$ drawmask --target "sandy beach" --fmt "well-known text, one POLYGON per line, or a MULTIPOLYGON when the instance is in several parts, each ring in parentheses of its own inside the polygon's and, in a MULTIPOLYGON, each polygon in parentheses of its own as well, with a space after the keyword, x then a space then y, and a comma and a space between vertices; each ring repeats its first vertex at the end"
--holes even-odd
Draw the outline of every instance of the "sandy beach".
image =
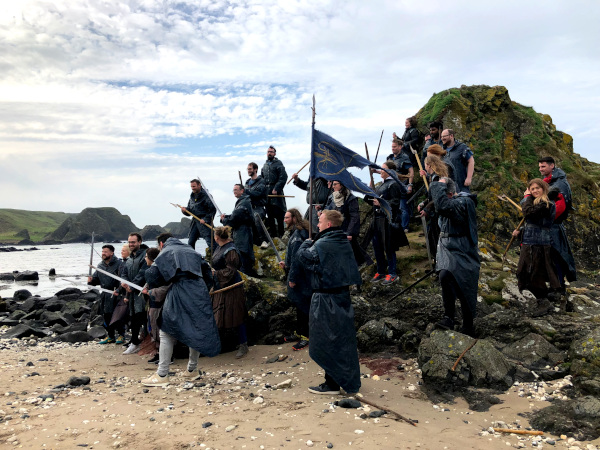
MULTIPOLYGON (((288 343, 282 346, 252 346, 246 359, 236 360, 231 352, 214 358, 201 358, 202 377, 191 383, 176 376, 185 368, 186 360, 178 359, 171 367, 171 384, 166 388, 144 388, 139 379, 149 376, 157 366, 146 363, 148 356, 122 355, 122 346, 91 343, 78 345, 39 343, 24 341, 2 341, 4 347, 0 352, 2 375, 0 391, 4 399, 0 405, 0 448, 97 448, 174 449, 196 447, 205 449, 344 448, 464 449, 547 448, 552 446, 566 448, 595 448, 598 442, 577 443, 555 436, 519 436, 512 434, 488 434, 486 430, 500 420, 510 427, 528 427, 528 421, 518 414, 549 405, 531 384, 515 386, 500 396, 501 402, 486 412, 472 412, 461 398, 450 404, 432 403, 421 391, 419 370, 414 360, 405 360, 387 355, 361 358, 362 394, 367 399, 417 421, 416 426, 392 418, 392 414, 378 418, 361 418, 378 409, 367 405, 357 409, 345 409, 332 403, 345 397, 317 395, 308 392, 306 387, 321 383, 323 374, 305 350, 294 353, 288 343), (86 376, 91 378, 89 385, 64 389, 60 388, 73 376, 86 376), (276 385, 291 380, 291 386, 275 390, 276 385), (283 361, 267 363, 268 359, 281 354, 283 361), (54 398, 41 399, 40 396, 52 394, 54 398)), ((549 393, 553 389, 549 383, 544 390, 549 393)))

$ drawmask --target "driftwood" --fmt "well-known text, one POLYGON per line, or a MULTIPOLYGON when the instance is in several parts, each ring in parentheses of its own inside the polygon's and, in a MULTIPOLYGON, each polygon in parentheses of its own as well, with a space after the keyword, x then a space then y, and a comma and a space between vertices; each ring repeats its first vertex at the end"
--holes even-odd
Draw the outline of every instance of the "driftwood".
POLYGON ((365 403, 371 406, 375 407, 379 409, 393 414, 396 415, 399 419, 408 423, 411 425, 416 427, 416 425, 412 420, 407 418, 400 414, 386 407, 381 406, 371 401, 364 398, 365 397, 356 396, 355 399, 362 403, 365 403))
POLYGON ((478 342, 478 339, 475 339, 474 342, 469 345, 460 355, 452 367, 451 371, 455 371, 455 370, 458 365, 458 364, 467 352, 468 351, 478 342))
POLYGON ((531 430, 519 430, 502 428, 498 428, 494 427, 493 429, 495 432, 510 433, 525 435, 543 435, 544 433, 543 431, 531 430))

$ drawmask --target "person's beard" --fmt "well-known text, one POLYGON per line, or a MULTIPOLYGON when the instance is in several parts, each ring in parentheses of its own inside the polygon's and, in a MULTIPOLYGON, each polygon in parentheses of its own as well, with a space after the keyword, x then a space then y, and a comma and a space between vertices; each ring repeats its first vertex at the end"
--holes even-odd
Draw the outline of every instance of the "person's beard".
POLYGON ((268 160, 271 161, 275 158, 275 155, 268 155, 268 160))

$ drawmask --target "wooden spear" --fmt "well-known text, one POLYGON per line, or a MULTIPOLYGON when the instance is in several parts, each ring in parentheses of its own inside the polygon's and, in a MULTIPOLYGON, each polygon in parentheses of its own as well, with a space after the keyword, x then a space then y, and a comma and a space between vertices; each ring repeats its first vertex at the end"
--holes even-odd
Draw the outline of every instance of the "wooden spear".
POLYGON ((242 180, 241 171, 238 170, 238 172, 240 183, 243 186, 244 185, 242 180))
POLYGON ((224 292, 244 284, 245 281, 243 280, 234 284, 218 290, 210 292, 210 295, 214 295, 218 293, 224 292))
MULTIPOLYGON (((375 189, 375 187, 373 175, 370 168, 369 167, 370 182, 371 188, 374 189, 375 189)), ((368 146, 367 148, 367 144, 365 141, 365 149, 367 160, 370 160, 369 155, 368 146)))
MULTIPOLYGON (((214 228, 212 226, 205 222, 202 222, 200 218, 199 218, 195 215, 186 209, 186 211, 189 215, 198 220, 198 221, 212 230, 214 230, 214 228)), ((183 208, 181 205, 170 202, 174 207, 183 208)))
MULTIPOLYGON (((310 160, 300 168, 296 173, 297 174, 301 172, 310 162, 310 160)), ((289 178, 291 179, 287 181, 286 185, 290 183, 293 179, 294 178, 289 178)))

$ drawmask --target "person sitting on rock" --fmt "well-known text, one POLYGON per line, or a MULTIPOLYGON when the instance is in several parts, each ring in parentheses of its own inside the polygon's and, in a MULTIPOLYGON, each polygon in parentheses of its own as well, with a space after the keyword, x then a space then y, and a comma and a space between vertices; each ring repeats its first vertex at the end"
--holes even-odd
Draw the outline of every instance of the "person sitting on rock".
MULTIPOLYGON (((104 325, 109 335, 98 343, 102 344, 115 343, 115 332, 116 324, 111 324, 112 317, 117 301, 117 297, 107 292, 100 293, 100 310, 104 317, 104 325)), ((118 258, 114 256, 114 245, 107 244, 102 246, 102 254, 101 252, 102 261, 98 264, 98 268, 118 276, 120 272, 122 261, 118 258)), ((100 285, 101 288, 113 291, 119 287, 119 281, 100 272, 94 271, 93 275, 88 277, 87 281, 89 285, 100 285)), ((119 331, 119 337, 122 343, 122 339, 123 332, 121 323, 119 331)))
POLYGON ((177 341, 189 347, 189 359, 187 368, 181 376, 190 379, 198 377, 197 367, 200 353, 210 357, 219 355, 221 347, 220 340, 213 313, 212 304, 204 278, 210 278, 210 269, 204 258, 190 246, 173 237, 170 233, 162 233, 157 237, 158 245, 161 251, 145 274, 148 286, 142 293, 147 295, 149 290, 172 283, 167 293, 162 312, 160 326, 160 344, 158 370, 154 375, 141 381, 143 385, 153 387, 163 387, 169 384, 169 366, 175 345, 177 341))
POLYGON ((476 309, 480 262, 478 251, 478 241, 475 196, 464 192, 456 193, 456 184, 449 178, 444 177, 430 184, 430 190, 439 219, 440 227, 440 236, 438 242, 436 264, 442 291, 442 296, 444 308, 444 318, 436 324, 441 328, 448 329, 454 329, 455 319, 455 307, 456 299, 460 299, 463 322, 461 332, 470 336, 474 336, 474 328, 473 321, 476 315, 476 309))
POLYGON ((538 306, 534 313, 535 317, 543 315, 551 310, 552 305, 546 298, 553 302, 559 302, 561 285, 557 276, 552 255, 552 238, 551 229, 554 221, 556 208, 554 203, 548 199, 549 185, 541 179, 533 179, 528 183, 528 187, 521 202, 523 216, 525 220, 525 224, 522 230, 517 229, 512 232, 514 236, 522 235, 520 255, 517 271, 518 286, 520 291, 526 289, 533 293, 538 300, 538 306), (551 291, 547 290, 547 283, 549 283, 551 291))
MULTIPOLYGON (((309 347, 309 355, 325 372, 325 382, 318 386, 308 388, 311 393, 331 395, 340 394, 340 386, 349 394, 356 394, 361 386, 356 334, 354 326, 354 310, 352 306, 349 285, 360 285, 362 282, 347 235, 340 229, 343 219, 339 211, 325 210, 319 217, 319 231, 314 240, 306 240, 295 255, 299 263, 310 278, 313 292, 311 302, 309 323, 311 343, 309 347)), ((296 283, 288 282, 289 286, 294 288, 296 283)))
POLYGON ((284 219, 287 229, 291 234, 288 243, 284 261, 278 262, 287 275, 287 299, 295 306, 296 312, 296 328, 295 333, 284 338, 285 342, 297 342, 292 346, 293 350, 301 350, 309 345, 309 313, 312 290, 309 279, 296 258, 296 254, 301 245, 309 236, 309 225, 308 221, 304 219, 298 209, 292 208, 286 212, 284 219), (290 283, 294 284, 294 287, 290 287, 290 283))

